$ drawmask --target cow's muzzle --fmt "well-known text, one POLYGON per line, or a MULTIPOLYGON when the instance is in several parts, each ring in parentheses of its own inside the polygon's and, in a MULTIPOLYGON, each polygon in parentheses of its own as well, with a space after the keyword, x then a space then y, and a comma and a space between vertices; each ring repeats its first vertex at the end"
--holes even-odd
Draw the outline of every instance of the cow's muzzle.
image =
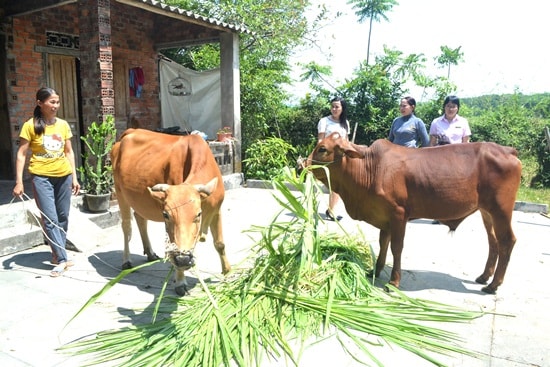
POLYGON ((183 251, 177 250, 174 250, 167 252, 167 256, 172 264, 176 267, 183 270, 187 270, 195 265, 195 260, 194 256, 192 252, 188 250, 183 251))
POLYGON ((174 254, 173 258, 173 262, 176 267, 181 268, 189 268, 195 265, 195 261, 194 257, 192 253, 188 251, 184 252, 181 252, 177 254, 174 254))

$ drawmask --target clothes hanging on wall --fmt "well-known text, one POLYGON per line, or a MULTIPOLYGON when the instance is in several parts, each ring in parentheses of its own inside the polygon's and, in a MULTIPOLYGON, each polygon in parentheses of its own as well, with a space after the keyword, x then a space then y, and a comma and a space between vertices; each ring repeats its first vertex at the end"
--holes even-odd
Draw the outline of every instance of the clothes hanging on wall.
POLYGON ((141 98, 144 82, 145 80, 143 70, 141 67, 135 67, 129 70, 129 80, 130 96, 134 96, 138 98, 141 98))

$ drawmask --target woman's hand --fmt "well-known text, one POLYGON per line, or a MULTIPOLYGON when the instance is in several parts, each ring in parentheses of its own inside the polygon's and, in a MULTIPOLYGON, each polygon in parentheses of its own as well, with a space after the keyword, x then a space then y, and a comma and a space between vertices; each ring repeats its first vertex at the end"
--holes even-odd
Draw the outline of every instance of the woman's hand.
POLYGON ((17 182, 13 190, 13 196, 17 197, 21 197, 24 193, 24 187, 23 183, 19 182, 17 182))
POLYGON ((74 195, 78 195, 80 191, 80 185, 77 179, 73 178, 72 188, 72 192, 74 195))

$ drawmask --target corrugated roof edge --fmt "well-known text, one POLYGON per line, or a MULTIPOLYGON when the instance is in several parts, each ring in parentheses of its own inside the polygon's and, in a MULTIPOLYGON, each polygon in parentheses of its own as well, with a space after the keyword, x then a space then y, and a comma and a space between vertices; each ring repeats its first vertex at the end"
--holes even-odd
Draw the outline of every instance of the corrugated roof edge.
POLYGON ((154 0, 133 0, 136 2, 140 2, 146 5, 154 7, 180 15, 211 24, 221 27, 226 28, 232 31, 249 34, 254 34, 245 27, 232 24, 226 23, 214 18, 210 18, 200 15, 188 10, 183 9, 154 0))

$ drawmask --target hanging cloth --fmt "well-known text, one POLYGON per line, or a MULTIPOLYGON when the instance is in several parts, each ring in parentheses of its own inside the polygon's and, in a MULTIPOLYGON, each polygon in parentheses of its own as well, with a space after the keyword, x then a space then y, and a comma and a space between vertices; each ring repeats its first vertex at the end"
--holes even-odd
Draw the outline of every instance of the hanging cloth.
POLYGON ((130 96, 134 96, 138 98, 141 98, 144 82, 145 80, 143 70, 141 67, 135 67, 129 70, 129 80, 130 96))

